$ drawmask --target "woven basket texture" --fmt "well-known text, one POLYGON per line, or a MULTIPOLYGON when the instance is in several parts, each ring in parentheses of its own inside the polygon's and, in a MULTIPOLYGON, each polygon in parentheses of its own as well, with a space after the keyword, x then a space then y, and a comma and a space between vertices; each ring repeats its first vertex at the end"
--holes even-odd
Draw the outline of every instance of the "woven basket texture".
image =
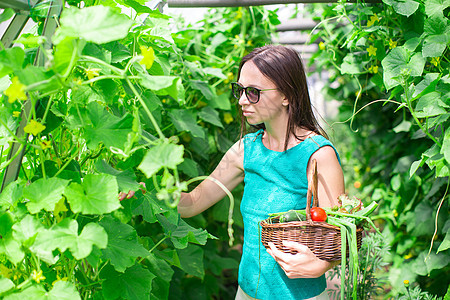
MULTIPOLYGON (((266 248, 269 248, 268 242, 272 242, 278 249, 286 253, 296 254, 298 252, 284 246, 282 241, 292 241, 300 243, 307 246, 318 258, 328 261, 335 261, 341 259, 341 233, 339 227, 324 222, 304 221, 297 221, 285 223, 277 223, 279 217, 275 217, 270 220, 272 224, 268 223, 268 219, 261 221, 262 232, 261 235, 261 241, 266 248)), ((363 228, 357 228, 357 245, 359 250, 361 246, 363 228)), ((348 239, 347 241, 347 252, 348 250, 348 239)))
MULTIPOLYGON (((341 259, 341 231, 339 227, 323 222, 316 222, 311 220, 310 208, 312 195, 314 195, 313 207, 318 207, 317 188, 317 163, 314 159, 312 162, 310 180, 308 188, 306 212, 307 221, 296 221, 283 223, 279 223, 279 216, 267 219, 260 222, 261 228, 261 241, 266 248, 269 248, 268 243, 272 242, 277 248, 286 253, 296 254, 297 252, 288 248, 283 245, 283 241, 292 241, 300 243, 307 246, 318 258, 328 261, 335 261, 341 259)), ((357 248, 360 250, 363 230, 361 226, 357 227, 357 248)), ((348 251, 348 240, 347 238, 347 253, 348 251)))

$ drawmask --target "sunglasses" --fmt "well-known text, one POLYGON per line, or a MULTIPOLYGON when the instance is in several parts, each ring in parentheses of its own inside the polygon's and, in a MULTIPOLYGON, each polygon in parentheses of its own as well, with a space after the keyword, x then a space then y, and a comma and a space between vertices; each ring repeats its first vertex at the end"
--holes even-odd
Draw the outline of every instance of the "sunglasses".
POLYGON ((257 103, 260 99, 260 95, 262 91, 277 90, 277 88, 267 89, 260 89, 253 87, 244 87, 242 86, 238 83, 235 82, 231 84, 232 88, 232 92, 234 97, 239 100, 244 92, 245 91, 246 96, 249 102, 253 104, 257 103))

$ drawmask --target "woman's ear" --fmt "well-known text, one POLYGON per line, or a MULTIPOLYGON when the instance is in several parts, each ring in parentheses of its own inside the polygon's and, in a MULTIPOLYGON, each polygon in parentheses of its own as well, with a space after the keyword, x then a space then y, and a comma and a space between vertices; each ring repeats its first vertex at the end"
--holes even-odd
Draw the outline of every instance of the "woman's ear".
POLYGON ((284 106, 288 106, 289 105, 289 101, 285 96, 282 102, 283 107, 284 106))

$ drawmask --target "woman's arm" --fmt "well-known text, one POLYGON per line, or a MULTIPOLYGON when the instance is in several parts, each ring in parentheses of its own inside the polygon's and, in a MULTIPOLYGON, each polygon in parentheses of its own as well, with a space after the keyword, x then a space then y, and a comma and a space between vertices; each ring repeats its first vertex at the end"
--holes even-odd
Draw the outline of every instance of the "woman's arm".
MULTIPOLYGON (((299 243, 287 241, 282 241, 286 247, 298 251, 295 255, 285 253, 277 249, 273 243, 269 243, 270 248, 266 250, 279 264, 283 269, 289 278, 314 278, 319 277, 340 262, 338 261, 332 263, 322 260, 315 256, 313 252, 306 246, 299 243)), ((343 173, 335 152, 332 147, 327 146, 319 149, 310 157, 310 165, 313 159, 317 160, 318 192, 319 206, 324 207, 331 207, 338 204, 337 199, 339 195, 343 194, 345 190, 343 173)))
POLYGON ((325 146, 316 151, 310 158, 310 166, 313 159, 316 159, 317 163, 318 187, 318 191, 319 207, 332 207, 338 204, 337 197, 345 192, 344 179, 343 172, 334 150, 331 146, 325 146))
POLYGON ((238 184, 242 182, 244 177, 243 164, 243 143, 239 140, 228 150, 214 171, 209 176, 211 180, 203 180, 194 190, 189 193, 182 193, 181 199, 178 205, 178 211, 183 218, 192 217, 204 211, 225 197, 226 193, 213 181, 218 181, 224 185, 230 191, 234 189, 238 184))

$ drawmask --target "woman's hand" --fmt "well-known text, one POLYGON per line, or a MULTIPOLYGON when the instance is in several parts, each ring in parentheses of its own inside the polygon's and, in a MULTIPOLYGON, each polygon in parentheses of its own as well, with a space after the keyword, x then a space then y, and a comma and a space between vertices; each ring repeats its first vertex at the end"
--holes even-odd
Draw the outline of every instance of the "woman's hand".
POLYGON ((319 277, 336 264, 319 259, 307 246, 299 243, 288 241, 283 241, 284 246, 298 252, 294 255, 289 253, 285 253, 277 249, 273 243, 268 243, 270 247, 267 251, 278 263, 285 272, 288 278, 315 278, 319 277))

